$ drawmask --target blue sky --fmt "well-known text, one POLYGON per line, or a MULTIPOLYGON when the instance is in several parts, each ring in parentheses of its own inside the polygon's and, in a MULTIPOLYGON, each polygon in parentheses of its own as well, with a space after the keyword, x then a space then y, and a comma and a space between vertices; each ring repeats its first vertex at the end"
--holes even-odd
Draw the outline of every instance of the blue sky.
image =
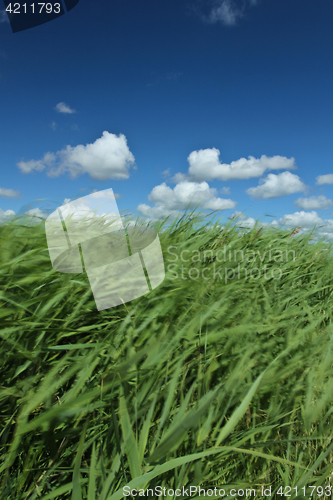
POLYGON ((45 206, 47 200, 56 206, 94 192, 110 188, 117 194, 118 209, 152 218, 179 213, 200 201, 207 214, 216 208, 218 217, 229 217, 237 213, 249 227, 258 219, 262 222, 308 229, 317 224, 326 226, 320 233, 333 237, 333 117, 332 94, 333 4, 330 0, 181 0, 151 1, 124 0, 95 2, 80 0, 78 5, 63 16, 43 25, 13 34, 4 9, 0 14, 0 81, 1 93, 0 116, 0 219, 45 206))

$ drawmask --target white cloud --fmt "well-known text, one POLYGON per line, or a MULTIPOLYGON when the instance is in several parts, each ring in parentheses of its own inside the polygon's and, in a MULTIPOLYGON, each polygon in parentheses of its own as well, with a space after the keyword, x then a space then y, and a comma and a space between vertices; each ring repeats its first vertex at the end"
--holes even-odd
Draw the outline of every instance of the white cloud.
POLYGON ((297 227, 299 231, 296 236, 300 236, 308 231, 312 231, 312 242, 319 238, 324 238, 327 240, 333 240, 333 219, 323 220, 315 211, 309 212, 302 211, 284 215, 278 219, 268 223, 256 221, 251 217, 246 217, 241 211, 235 211, 229 218, 235 220, 235 225, 242 229, 249 230, 253 228, 257 222, 258 228, 265 227, 270 227, 278 229, 282 229, 291 230, 297 227))
POLYGON ((215 4, 215 5, 207 16, 200 13, 200 12, 197 6, 193 5, 189 8, 192 10, 199 16, 204 23, 210 24, 214 24, 218 22, 226 26, 233 26, 237 25, 238 19, 243 18, 246 9, 258 5, 258 0, 242 0, 241 8, 239 8, 234 0, 212 0, 215 4))
POLYGON ((193 182, 185 181, 179 183, 172 189, 164 182, 159 185, 154 187, 148 197, 148 201, 155 203, 156 206, 152 208, 144 204, 139 205, 138 208, 144 215, 152 214, 155 216, 158 214, 166 215, 167 214, 197 207, 200 203, 199 209, 212 210, 224 210, 236 207, 237 202, 230 199, 224 199, 216 197, 217 191, 215 188, 210 188, 207 182, 193 182))
POLYGON ((296 212, 292 214, 288 214, 280 218, 278 222, 281 226, 283 225, 292 227, 299 226, 305 227, 311 230, 316 224, 325 222, 318 215, 315 211, 307 212, 302 211, 300 212, 296 212))
POLYGON ((181 173, 176 173, 171 180, 171 182, 178 184, 182 182, 192 181, 190 180, 192 180, 190 175, 181 173))
POLYGON ((33 217, 41 218, 46 219, 47 217, 47 215, 38 208, 33 208, 35 209, 31 209, 24 213, 27 215, 29 215, 33 217))
POLYGON ((107 213, 105 212, 97 213, 96 208, 94 209, 90 208, 87 203, 86 204, 82 198, 79 202, 74 200, 71 204, 64 204, 60 207, 61 215, 66 224, 68 230, 68 224, 73 228, 75 224, 80 223, 89 223, 100 218, 105 222, 110 221, 116 221, 119 229, 123 227, 121 222, 119 219, 119 214, 114 213, 107 213), (69 216, 70 221, 66 220, 69 216))
POLYGON ((262 176, 266 170, 276 170, 283 169, 285 170, 296 169, 295 161, 294 157, 289 159, 279 155, 271 157, 263 155, 259 159, 249 156, 248 159, 241 158, 228 164, 220 163, 219 159, 220 151, 215 148, 196 151, 193 151, 188 157, 189 167, 188 174, 177 173, 174 177, 174 182, 180 182, 185 180, 196 181, 209 181, 215 179, 223 181, 242 179, 247 179, 262 176))
POLYGON ((317 177, 316 178, 316 184, 318 185, 329 184, 333 184, 333 174, 328 174, 326 175, 321 175, 317 177))
POLYGON ((214 7, 211 12, 206 22, 213 23, 220 22, 225 25, 231 26, 235 25, 238 18, 242 16, 242 12, 240 11, 232 0, 223 0, 218 7, 214 7))
POLYGON ((137 208, 142 214, 144 217, 148 217, 152 219, 153 220, 157 220, 161 218, 165 218, 169 216, 173 218, 179 218, 181 214, 181 212, 177 210, 171 210, 161 206, 150 207, 149 205, 145 204, 139 204, 137 208))
POLYGON ((94 143, 85 145, 78 145, 74 147, 68 146, 55 154, 51 153, 47 153, 42 160, 31 160, 27 162, 22 161, 17 164, 23 173, 29 173, 34 170, 41 171, 48 167, 47 175, 51 177, 55 177, 68 172, 73 179, 86 173, 92 178, 96 180, 103 181, 110 179, 127 179, 129 176, 129 169, 135 161, 133 154, 129 151, 126 138, 123 134, 117 135, 104 131, 102 137, 96 140, 94 143), (54 164, 57 159, 57 165, 54 164))
POLYGON ((317 196, 319 197, 314 196, 307 198, 298 198, 294 203, 299 207, 305 210, 326 209, 327 209, 332 205, 333 201, 327 198, 323 195, 317 196))
POLYGON ((50 127, 54 130, 56 130, 57 126, 56 122, 53 121, 50 125, 50 127))
POLYGON ((64 203, 61 207, 61 213, 64 220, 69 216, 73 220, 87 219, 88 220, 96 218, 96 212, 89 207, 89 201, 87 200, 81 199, 78 201, 75 200, 70 203, 72 204, 64 203))
POLYGON ((297 175, 293 174, 289 172, 284 172, 278 175, 272 174, 268 174, 266 178, 259 181, 261 185, 257 187, 249 188, 246 193, 256 198, 263 199, 269 199, 284 196, 298 192, 305 191, 307 188, 297 175))
MULTIPOLYGON (((264 222, 258 222, 257 224, 258 228, 263 227, 270 227, 290 231, 295 228, 300 229, 296 236, 300 236, 310 231, 312 232, 311 237, 314 244, 319 238, 323 238, 327 241, 333 242, 333 219, 328 219, 324 220, 314 211, 309 212, 301 211, 290 214, 287 214, 277 220, 268 223, 264 222)), ((235 225, 246 230, 249 230, 253 228, 256 222, 254 218, 245 216, 242 212, 236 210, 228 219, 234 219, 235 225)))
POLYGON ((11 189, 0 188, 0 197, 15 198, 17 198, 21 196, 21 194, 17 191, 13 191, 15 190, 11 189))
POLYGON ((206 208, 210 209, 212 205, 220 205, 219 209, 234 208, 236 204, 236 202, 219 198, 216 197, 217 190, 214 188, 210 188, 207 182, 191 182, 185 181, 176 185, 173 189, 167 186, 165 182, 160 185, 154 187, 148 198, 150 201, 173 210, 183 210, 187 208, 193 208, 201 202, 205 202, 202 208, 206 208))
POLYGON ((302 211, 291 214, 287 214, 277 220, 273 220, 268 226, 290 230, 297 227, 299 230, 297 236, 300 236, 312 230, 311 238, 313 243, 320 238, 323 238, 327 241, 333 241, 333 219, 328 219, 324 220, 314 211, 308 212, 302 211))
POLYGON ((0 207, 0 221, 2 221, 10 218, 15 215, 15 212, 12 210, 7 209, 9 210, 3 211, 0 207))
MULTIPOLYGON (((256 222, 255 218, 249 217, 243 220, 236 221, 236 225, 242 228, 251 229, 255 226, 256 222)), ((264 226, 266 224, 264 223, 260 223, 259 222, 258 227, 264 226)))
POLYGON ((44 156, 42 160, 37 160, 39 161, 32 160, 25 162, 26 161, 21 161, 17 163, 17 165, 20 169, 22 173, 26 174, 31 172, 34 170, 38 171, 42 171, 47 167, 51 167, 54 162, 56 158, 56 156, 52 153, 47 152, 44 156))
POLYGON ((220 189, 220 193, 223 194, 230 194, 230 188, 228 187, 224 187, 220 189))
POLYGON ((54 109, 58 112, 61 113, 68 114, 72 114, 77 112, 73 109, 72 109, 67 105, 63 102, 61 102, 57 104, 54 109))
POLYGON ((224 210, 228 209, 233 208, 236 206, 237 202, 232 201, 231 199, 213 198, 212 199, 207 201, 203 206, 204 209, 215 210, 224 210))
POLYGON ((245 214, 242 214, 244 213, 240 211, 236 211, 234 212, 227 218, 232 219, 245 220, 247 218, 245 214))

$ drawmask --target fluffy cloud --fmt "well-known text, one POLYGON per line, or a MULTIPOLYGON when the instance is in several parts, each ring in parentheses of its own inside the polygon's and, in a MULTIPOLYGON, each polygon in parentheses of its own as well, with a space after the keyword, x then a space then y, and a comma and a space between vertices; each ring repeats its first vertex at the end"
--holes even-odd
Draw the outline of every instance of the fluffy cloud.
POLYGON ((155 203, 156 207, 150 207, 144 204, 139 205, 138 208, 143 215, 156 217, 160 214, 163 216, 183 210, 194 208, 200 204, 200 208, 210 210, 223 210, 233 208, 238 204, 230 199, 224 199, 216 197, 217 191, 215 188, 210 188, 207 182, 195 182, 183 181, 178 184, 172 189, 164 182, 159 185, 154 187, 148 197, 149 201, 155 203))
POLYGON ((13 191, 15 190, 11 189, 0 188, 0 197, 15 198, 17 198, 21 196, 21 194, 17 191, 13 191))
MULTIPOLYGON (((255 225, 256 221, 254 218, 250 217, 247 218, 236 222, 236 225, 240 227, 241 228, 252 229, 255 225)), ((260 223, 262 224, 258 224, 258 228, 259 227, 266 225, 265 223, 260 223)))
POLYGON ((229 219, 244 220, 247 218, 245 214, 242 213, 244 212, 239 211, 235 211, 228 217, 229 219))
POLYGON ((295 202, 296 205, 301 208, 305 210, 326 209, 327 209, 333 204, 332 200, 328 199, 323 195, 317 196, 319 197, 314 196, 307 198, 298 198, 295 202))
MULTIPOLYGON (((266 227, 270 227, 278 229, 284 229, 291 230, 297 227, 299 231, 296 236, 300 236, 309 231, 313 231, 311 236, 313 243, 320 238, 325 238, 328 242, 333 240, 333 219, 324 220, 314 211, 309 212, 301 211, 290 214, 287 214, 277 220, 268 223, 264 222, 257 222, 257 228, 266 227)), ((237 211, 228 218, 233 218, 235 221, 235 225, 242 229, 249 230, 253 229, 256 222, 254 218, 250 217, 247 218, 242 212, 237 211)))
POLYGON ((280 226, 284 226, 283 225, 291 227, 299 226, 303 227, 312 228, 317 224, 323 221, 318 215, 315 211, 309 212, 302 211, 300 212, 296 212, 292 214, 288 214, 280 218, 278 222, 280 226))
POLYGON ((56 159, 56 156, 52 153, 46 153, 42 159, 37 161, 33 160, 27 161, 28 162, 22 161, 18 162, 17 165, 20 169, 22 173, 26 174, 30 173, 35 170, 36 171, 42 171, 47 167, 51 167, 54 163, 56 159))
MULTIPOLYGON (((311 237, 313 243, 320 238, 324 238, 327 242, 333 242, 333 219, 326 219, 324 220, 314 211, 309 212, 302 211, 289 214, 287 214, 277 220, 268 223, 264 222, 258 222, 257 227, 270 227, 278 229, 284 229, 291 230, 295 228, 300 229, 296 236, 299 236, 310 231, 312 232, 311 237)), ((241 211, 235 211, 229 218, 235 220, 235 225, 242 229, 249 230, 253 228, 256 221, 251 217, 246 217, 241 211)))
MULTIPOLYGON (((236 226, 237 226, 243 229, 252 229, 255 225, 257 221, 253 218, 251 217, 247 217, 243 212, 239 211, 235 211, 235 212, 231 214, 228 218, 234 221, 236 226)), ((270 224, 268 223, 262 222, 258 222, 257 225, 260 229, 260 227, 268 226, 270 224)))
POLYGON ((324 220, 314 211, 308 212, 302 211, 291 214, 287 214, 277 220, 273 221, 267 225, 278 228, 289 229, 297 228, 300 229, 298 236, 310 231, 312 232, 311 237, 313 243, 320 238, 323 238, 327 241, 333 241, 333 219, 328 219, 324 220))
POLYGON ((263 199, 269 199, 283 196, 291 194, 298 192, 306 191, 307 188, 297 175, 293 174, 289 172, 284 172, 278 175, 272 174, 268 174, 266 178, 258 182, 262 185, 257 187, 249 188, 246 193, 256 198, 263 199))
POLYGON ((31 209, 26 212, 25 211, 25 215, 28 215, 34 217, 45 219, 47 218, 47 216, 42 210, 38 208, 33 208, 35 209, 31 209))
POLYGON ((60 208, 61 214, 64 220, 69 217, 73 220, 82 220, 80 219, 90 220, 94 219, 96 216, 96 212, 89 207, 89 201, 82 199, 72 201, 70 206, 68 201, 67 203, 65 198, 64 203, 60 208))
MULTIPOLYGON (((123 228, 122 220, 115 202, 112 189, 109 190, 95 191, 85 197, 72 200, 69 198, 65 198, 63 204, 59 209, 62 217, 67 227, 73 227, 77 224, 84 224, 93 222, 95 220, 103 224, 109 222, 113 222, 113 228, 119 229, 123 228)), ((54 215, 58 214, 55 210, 54 215)))
POLYGON ((177 210, 172 210, 168 209, 163 206, 158 206, 152 207, 146 204, 139 204, 137 208, 141 213, 144 217, 146 217, 150 218, 154 220, 162 219, 167 217, 178 218, 181 216, 181 212, 177 210))
POLYGON ((135 161, 133 154, 129 151, 126 138, 123 134, 117 135, 104 131, 102 137, 98 139, 92 144, 78 145, 74 147, 68 146, 55 154, 51 153, 47 153, 42 160, 38 160, 22 161, 17 164, 22 173, 29 173, 34 170, 41 171, 48 167, 47 175, 51 177, 55 177, 68 172, 73 179, 86 173, 93 179, 103 181, 110 179, 126 179, 130 176, 128 170, 135 161))
POLYGON ((0 223, 6 221, 10 219, 14 216, 15 216, 15 212, 12 210, 7 210, 5 211, 0 208, 0 223))
POLYGON ((238 20, 244 16, 244 12, 248 7, 252 7, 258 5, 258 0, 243 0, 242 3, 241 8, 239 8, 234 0, 214 0, 216 5, 211 11, 208 16, 203 15, 197 10, 199 8, 193 7, 194 12, 198 14, 202 21, 209 24, 214 24, 220 21, 223 25, 230 26, 235 26, 238 20))
POLYGON ((329 184, 333 184, 333 174, 326 174, 328 175, 323 175, 316 177, 316 184, 318 185, 329 184))
POLYGON ((281 169, 288 170, 296 168, 294 158, 288 158, 281 156, 268 157, 263 154, 259 160, 250 155, 247 159, 241 158, 228 164, 220 163, 219 159, 220 151, 215 148, 196 151, 193 151, 188 157, 189 167, 188 174, 176 174, 174 178, 174 182, 180 182, 185 180, 196 181, 209 181, 215 179, 223 181, 242 179, 247 179, 262 176, 266 170, 277 170, 281 169))
MULTIPOLYGON (((25 216, 26 215, 30 216, 32 221, 38 222, 35 218, 42 219, 46 219, 47 215, 41 210, 38 208, 34 208, 25 212, 25 216)), ((8 221, 13 218, 16 214, 13 210, 8 210, 4 211, 0 208, 0 222, 3 222, 8 221)))
POLYGON ((242 12, 240 11, 232 0, 220 0, 220 5, 212 9, 208 17, 201 16, 204 22, 215 24, 213 23, 220 22, 225 25, 232 26, 236 24, 238 18, 242 16, 242 12))
POLYGON ((165 182, 158 186, 155 186, 148 197, 149 201, 153 202, 158 205, 162 205, 173 210, 183 210, 187 208, 193 208, 201 202, 204 202, 203 208, 212 209, 220 209, 234 208, 237 202, 216 197, 217 190, 214 188, 210 188, 207 182, 191 182, 185 181, 176 185, 173 189, 167 186, 165 182), (212 208, 213 204, 214 207, 219 206, 219 208, 212 208))
POLYGON ((61 102, 57 104, 54 109, 58 112, 61 113, 68 114, 72 114, 77 112, 73 109, 72 109, 67 105, 63 102, 61 102))

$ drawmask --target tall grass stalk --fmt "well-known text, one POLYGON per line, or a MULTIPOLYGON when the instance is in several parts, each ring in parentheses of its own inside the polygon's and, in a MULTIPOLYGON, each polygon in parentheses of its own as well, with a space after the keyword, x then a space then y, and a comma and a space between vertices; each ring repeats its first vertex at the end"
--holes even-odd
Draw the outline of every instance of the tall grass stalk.
MULTIPOLYGON (((47 247, 43 222, 37 225, 12 222, 0 227, 1 465, 0 495, 2 499, 116 500, 122 498, 125 484, 137 489, 164 487, 172 489, 193 486, 224 488, 228 499, 231 488, 271 488, 271 498, 283 498, 276 493, 281 486, 302 487, 330 485, 333 468, 332 413, 333 391, 332 260, 323 241, 309 246, 310 235, 291 235, 291 231, 260 229, 241 231, 230 221, 225 225, 206 223, 196 213, 169 224, 164 221, 153 224, 159 233, 165 261, 166 277, 163 283, 150 293, 123 305, 98 312, 86 275, 62 274, 52 269, 47 247), (226 251, 227 260, 221 260, 222 251, 226 251)), ((289 498, 296 498, 295 489, 289 498)))

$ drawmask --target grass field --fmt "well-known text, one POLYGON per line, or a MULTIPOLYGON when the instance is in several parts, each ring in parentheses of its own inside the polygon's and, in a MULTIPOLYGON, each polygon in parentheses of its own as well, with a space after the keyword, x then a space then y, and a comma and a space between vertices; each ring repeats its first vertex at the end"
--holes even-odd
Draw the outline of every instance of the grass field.
POLYGON ((333 262, 323 242, 308 245, 311 234, 291 235, 291 231, 255 229, 241 232, 231 221, 223 227, 203 223, 193 214, 171 224, 156 223, 163 251, 166 273, 165 281, 149 294, 120 306, 98 312, 85 274, 62 274, 52 269, 45 237, 44 223, 37 225, 11 223, 0 227, 1 470, 0 499, 118 500, 130 489, 145 490, 159 486, 170 490, 166 498, 188 498, 183 489, 192 487, 191 498, 205 498, 194 486, 213 490, 212 498, 220 498, 219 490, 225 490, 224 498, 242 498, 233 494, 233 490, 256 489, 256 498, 311 498, 328 498, 333 469, 333 327, 332 322, 333 262), (171 492, 180 488, 180 495, 171 492))

